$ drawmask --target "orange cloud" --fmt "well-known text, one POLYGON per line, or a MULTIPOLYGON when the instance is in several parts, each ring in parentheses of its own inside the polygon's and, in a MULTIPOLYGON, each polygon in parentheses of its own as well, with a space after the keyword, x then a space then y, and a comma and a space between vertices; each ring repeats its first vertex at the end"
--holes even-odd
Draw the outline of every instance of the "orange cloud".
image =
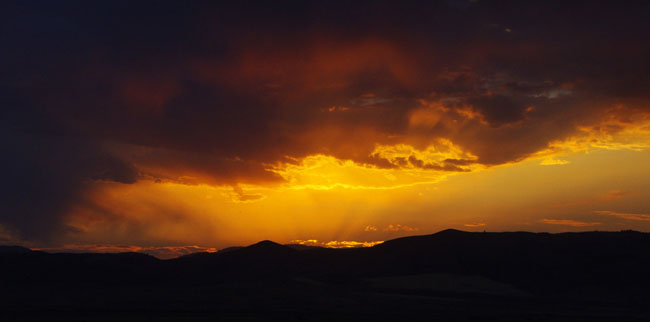
POLYGON ((255 194, 245 193, 243 189, 238 185, 234 185, 236 186, 233 186, 233 193, 234 191, 233 201, 240 202, 251 202, 265 198, 264 197, 264 195, 260 194, 255 194))
POLYGON ((569 164, 570 162, 566 160, 565 160, 549 158, 548 159, 544 159, 540 164, 541 165, 546 165, 544 166, 553 165, 562 165, 569 164))
POLYGON ((612 190, 602 194, 591 197, 583 199, 572 201, 556 203, 549 205, 550 208, 556 208, 573 207, 585 205, 592 204, 596 202, 607 201, 615 200, 623 198, 631 192, 626 190, 625 191, 621 190, 612 190))
POLYGON ((602 223, 598 222, 587 222, 574 220, 564 219, 543 219, 539 221, 546 224, 559 225, 577 227, 583 227, 600 225, 602 223))
POLYGON ((404 225, 398 224, 389 224, 382 230, 385 231, 395 232, 400 231, 406 231, 410 232, 417 231, 420 229, 404 225))
POLYGON ((435 183, 454 173, 453 171, 442 171, 438 169, 421 169, 408 166, 401 168, 381 168, 371 165, 356 163, 350 160, 341 160, 327 155, 313 155, 298 160, 294 163, 284 163, 268 168, 286 181, 286 188, 293 189, 331 190, 337 188, 379 190, 390 189, 429 183, 435 183))
POLYGON ((185 255, 198 252, 217 252, 216 248, 192 245, 186 246, 151 246, 117 245, 85 244, 71 244, 53 248, 34 248, 34 250, 38 250, 55 253, 111 253, 134 252, 143 253, 151 255, 161 259, 167 259, 174 258, 185 255))
MULTIPOLYGON (((307 226, 329 232, 318 238, 355 239, 344 227, 363 205, 382 215, 395 210, 391 223, 399 221, 402 207, 412 216, 433 210, 439 203, 409 200, 405 195, 422 196, 421 189, 466 176, 477 176, 458 192, 471 191, 488 169, 536 158, 544 165, 566 164, 565 154, 598 151, 647 151, 650 147, 650 98, 647 83, 647 35, 634 19, 622 19, 615 30, 595 20, 613 9, 630 12, 619 16, 631 17, 642 10, 620 5, 593 7, 600 14, 560 17, 550 8, 538 7, 531 16, 526 3, 513 1, 506 9, 523 14, 520 21, 538 24, 553 15, 555 27, 541 30, 539 37, 522 37, 517 27, 509 36, 518 36, 512 42, 486 29, 502 9, 470 2, 471 10, 461 12, 469 19, 458 19, 459 11, 442 3, 425 8, 359 3, 315 3, 290 10, 260 7, 198 4, 182 9, 185 19, 171 31, 152 27, 179 9, 173 4, 152 15, 124 22, 124 28, 107 28, 105 16, 79 17, 75 15, 105 13, 114 10, 94 3, 100 10, 53 11, 47 14, 69 17, 84 34, 74 45, 74 56, 67 52, 70 46, 35 42, 29 37, 13 37, 1 93, 9 102, 2 112, 11 122, 2 131, 6 191, 0 195, 0 223, 25 238, 36 240, 79 238, 85 243, 121 238, 126 244, 155 237, 190 244, 221 238, 246 241, 271 231, 290 239, 307 226), (354 199, 350 206, 337 208, 338 216, 327 209, 354 199), (254 17, 254 24, 242 23, 240 17, 254 17), (574 25, 593 26, 586 32, 574 25), (93 189, 113 184, 110 189, 93 189)), ((30 31, 64 41, 71 40, 69 27, 32 24, 30 31)), ((361 218, 348 229, 356 232, 373 219, 361 218)), ((579 203, 622 198, 621 194, 613 193, 579 203)), ((645 220, 644 214, 618 214, 622 218, 645 220)), ((578 167, 547 167, 539 171, 565 170, 578 167)), ((494 189, 509 194, 507 185, 496 184, 494 189)), ((416 229, 394 225, 385 231, 416 229)), ((548 224, 572 224, 567 221, 548 219, 548 224)), ((476 200, 454 201, 459 208, 476 200)))
POLYGON ((330 248, 350 248, 367 247, 371 247, 382 243, 385 241, 367 241, 363 242, 357 241, 336 241, 320 242, 314 239, 308 240, 293 240, 289 243, 293 244, 297 244, 309 246, 314 246, 330 248))
POLYGON ((620 199, 624 197, 630 193, 629 191, 617 190, 612 190, 600 196, 600 199, 607 201, 612 200, 620 199))
POLYGON ((611 211, 595 211, 595 213, 602 215, 614 216, 617 217, 629 220, 642 221, 650 221, 650 214, 644 214, 626 213, 611 211))

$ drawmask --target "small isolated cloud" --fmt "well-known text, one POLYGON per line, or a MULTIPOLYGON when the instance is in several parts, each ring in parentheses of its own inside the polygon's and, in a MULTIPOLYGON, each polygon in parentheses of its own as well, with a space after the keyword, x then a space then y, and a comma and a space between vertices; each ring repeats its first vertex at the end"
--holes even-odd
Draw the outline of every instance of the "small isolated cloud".
POLYGON ((351 108, 344 106, 332 106, 327 109, 328 112, 334 112, 338 111, 343 112, 347 111, 351 108))
POLYGON ((586 222, 574 220, 564 219, 542 219, 540 222, 547 224, 558 225, 577 227, 583 227, 600 225, 602 223, 598 222, 586 222))
POLYGON ((397 232, 398 231, 417 231, 420 229, 404 225, 398 224, 392 225, 394 224, 390 224, 383 229, 385 231, 397 232))
POLYGON ((375 226, 370 225, 366 226, 365 225, 364 231, 368 232, 371 231, 376 231, 379 229, 375 226))
POLYGON ((484 223, 468 223, 463 225, 466 227, 473 227, 471 228, 479 227, 483 227, 487 225, 484 223))
POLYGON ((631 191, 621 190, 612 190, 602 194, 596 195, 586 198, 551 204, 549 206, 550 208, 554 208, 575 207, 580 206, 597 203, 597 202, 614 200, 623 198, 628 195, 631 191))
POLYGON ((260 194, 248 194, 244 192, 242 188, 237 185, 236 185, 234 186, 233 187, 233 201, 240 202, 250 202, 262 199, 264 198, 264 196, 260 194))
POLYGON ((621 199, 622 198, 628 194, 629 194, 629 191, 617 190, 612 190, 600 196, 600 199, 608 201, 609 200, 621 199))
POLYGON ((629 220, 644 221, 650 221, 650 214, 644 214, 624 213, 612 211, 595 211, 595 213, 602 215, 614 216, 617 217, 629 220))
POLYGON ((569 164, 570 162, 566 160, 557 159, 549 158, 550 159, 545 159, 541 161, 540 165, 548 166, 551 165, 562 165, 569 164))

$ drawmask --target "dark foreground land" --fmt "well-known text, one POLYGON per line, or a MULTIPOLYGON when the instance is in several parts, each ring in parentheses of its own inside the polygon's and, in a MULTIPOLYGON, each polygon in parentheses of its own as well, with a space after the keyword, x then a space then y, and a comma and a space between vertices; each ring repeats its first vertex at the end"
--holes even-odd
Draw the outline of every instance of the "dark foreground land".
POLYGON ((110 254, 50 254, 17 247, 0 247, 0 321, 56 320, 61 321, 252 321, 263 320, 296 321, 650 321, 650 234, 635 232, 595 232, 558 234, 512 233, 473 233, 449 230, 436 234, 396 239, 371 248, 351 249, 332 249, 286 246, 266 241, 251 246, 213 254, 199 253, 170 260, 160 260, 147 255, 134 253, 110 254))

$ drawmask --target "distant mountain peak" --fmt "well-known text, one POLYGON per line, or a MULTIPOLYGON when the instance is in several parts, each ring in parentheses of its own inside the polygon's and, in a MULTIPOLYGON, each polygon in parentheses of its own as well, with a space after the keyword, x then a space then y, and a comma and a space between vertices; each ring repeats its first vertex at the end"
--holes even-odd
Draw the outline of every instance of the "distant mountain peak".
POLYGON ((455 229, 446 229, 438 232, 433 235, 444 234, 465 234, 470 232, 468 232, 455 229))
POLYGON ((259 247, 285 247, 285 246, 269 240, 264 240, 249 246, 246 248, 259 247))
POLYGON ((268 240, 264 240, 249 246, 240 249, 240 251, 251 251, 269 253, 289 253, 296 252, 296 250, 287 246, 279 244, 275 242, 268 240))

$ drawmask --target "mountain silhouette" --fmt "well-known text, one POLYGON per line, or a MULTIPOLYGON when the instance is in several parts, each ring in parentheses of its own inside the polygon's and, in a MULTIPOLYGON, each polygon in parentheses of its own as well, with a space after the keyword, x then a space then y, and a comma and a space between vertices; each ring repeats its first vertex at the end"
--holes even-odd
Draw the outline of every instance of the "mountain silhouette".
POLYGON ((449 229, 435 234, 394 239, 369 248, 337 249, 283 245, 267 240, 245 247, 234 247, 215 253, 196 253, 169 260, 161 260, 148 255, 136 253, 101 254, 51 254, 20 247, 0 247, 0 287, 8 291, 2 294, 0 308, 17 315, 40 312, 44 309, 110 311, 111 307, 169 313, 169 309, 211 313, 235 312, 237 317, 264 312, 292 312, 312 316, 325 312, 338 312, 354 319, 366 316, 378 320, 399 319, 390 311, 397 305, 408 307, 414 319, 431 314, 449 318, 450 312, 433 308, 447 307, 460 317, 476 314, 501 320, 507 312, 496 308, 509 305, 525 314, 540 314, 546 317, 593 319, 650 317, 648 310, 650 282, 650 234, 630 231, 566 233, 556 234, 523 232, 477 233, 449 229), (471 305, 472 309, 465 311, 457 303, 471 305), (53 291, 63 297, 52 297, 53 291))
POLYGON ((0 254, 15 253, 27 253, 32 251, 28 248, 23 247, 19 246, 0 246, 0 254))

